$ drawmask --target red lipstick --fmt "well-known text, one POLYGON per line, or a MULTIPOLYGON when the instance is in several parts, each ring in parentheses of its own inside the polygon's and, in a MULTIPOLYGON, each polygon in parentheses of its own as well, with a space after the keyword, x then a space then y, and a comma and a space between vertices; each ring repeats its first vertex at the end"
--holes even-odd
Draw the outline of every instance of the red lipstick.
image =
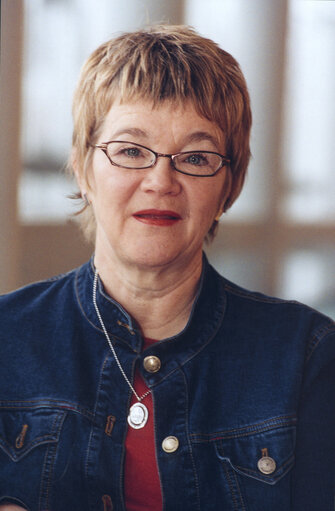
POLYGON ((148 210, 143 210, 135 212, 133 216, 136 220, 149 225, 166 226, 170 226, 176 223, 181 220, 181 216, 177 213, 169 210, 165 210, 147 209, 148 210))

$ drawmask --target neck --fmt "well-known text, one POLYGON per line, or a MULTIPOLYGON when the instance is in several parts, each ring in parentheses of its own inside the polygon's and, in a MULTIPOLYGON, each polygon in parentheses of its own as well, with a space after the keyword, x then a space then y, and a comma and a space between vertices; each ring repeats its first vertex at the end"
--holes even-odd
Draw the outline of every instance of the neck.
POLYGON ((200 252, 197 257, 185 264, 158 268, 139 268, 135 266, 122 264, 118 261, 105 259, 96 254, 95 263, 97 270, 107 292, 131 314, 140 326, 143 336, 158 340, 176 335, 186 326, 196 294, 202 268, 202 256, 200 252))

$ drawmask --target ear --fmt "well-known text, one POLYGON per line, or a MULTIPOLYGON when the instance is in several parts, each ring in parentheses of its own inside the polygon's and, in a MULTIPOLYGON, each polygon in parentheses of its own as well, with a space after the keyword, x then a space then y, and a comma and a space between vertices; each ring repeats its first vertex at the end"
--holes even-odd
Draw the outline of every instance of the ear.
POLYGON ((222 215, 224 211, 223 207, 221 206, 218 212, 215 217, 215 221, 219 221, 219 220, 222 215))
POLYGON ((222 201, 217 213, 215 217, 215 221, 219 221, 220 218, 225 211, 226 209, 226 196, 223 201, 222 201))

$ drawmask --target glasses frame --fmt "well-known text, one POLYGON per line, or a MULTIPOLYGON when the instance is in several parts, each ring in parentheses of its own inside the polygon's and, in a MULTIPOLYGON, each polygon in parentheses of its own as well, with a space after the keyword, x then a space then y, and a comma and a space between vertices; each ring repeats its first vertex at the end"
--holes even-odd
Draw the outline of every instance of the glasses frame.
POLYGON ((159 157, 169 158, 172 166, 174 170, 185 175, 196 177, 212 177, 216 175, 224 166, 230 166, 230 159, 223 155, 214 151, 204 151, 198 150, 181 152, 173 154, 158 153, 147 147, 141 144, 136 143, 128 141, 120 140, 110 140, 112 141, 103 142, 99 144, 92 145, 92 147, 101 149, 105 154, 112 165, 122 168, 133 170, 142 170, 154 167, 159 157), (117 164, 113 162, 108 153, 108 145, 115 142, 131 144, 140 147, 149 151, 156 157, 153 163, 147 166, 138 168, 134 167, 129 167, 122 165, 117 164), (197 174, 188 173, 176 168, 174 160, 177 157, 181 155, 197 153, 197 152, 201 153, 212 154, 218 155, 221 159, 221 163, 218 169, 212 174, 201 175, 197 174))

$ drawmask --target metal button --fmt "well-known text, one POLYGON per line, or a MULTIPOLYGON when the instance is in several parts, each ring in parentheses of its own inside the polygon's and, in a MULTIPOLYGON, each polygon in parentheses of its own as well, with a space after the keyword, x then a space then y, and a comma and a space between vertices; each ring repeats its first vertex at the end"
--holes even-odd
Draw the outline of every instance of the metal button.
POLYGON ((168 436, 163 440, 162 445, 163 450, 167 453, 171 453, 176 451, 178 449, 179 445, 179 440, 174 436, 168 436))
POLYGON ((263 456, 263 457, 259 459, 257 464, 259 471, 263 473, 264 474, 269 474, 273 473, 276 469, 276 463, 274 459, 268 456, 263 456))
POLYGON ((152 373, 154 373, 158 372, 161 367, 161 362, 159 358, 155 356, 151 355, 144 358, 143 363, 144 369, 149 372, 152 373))

